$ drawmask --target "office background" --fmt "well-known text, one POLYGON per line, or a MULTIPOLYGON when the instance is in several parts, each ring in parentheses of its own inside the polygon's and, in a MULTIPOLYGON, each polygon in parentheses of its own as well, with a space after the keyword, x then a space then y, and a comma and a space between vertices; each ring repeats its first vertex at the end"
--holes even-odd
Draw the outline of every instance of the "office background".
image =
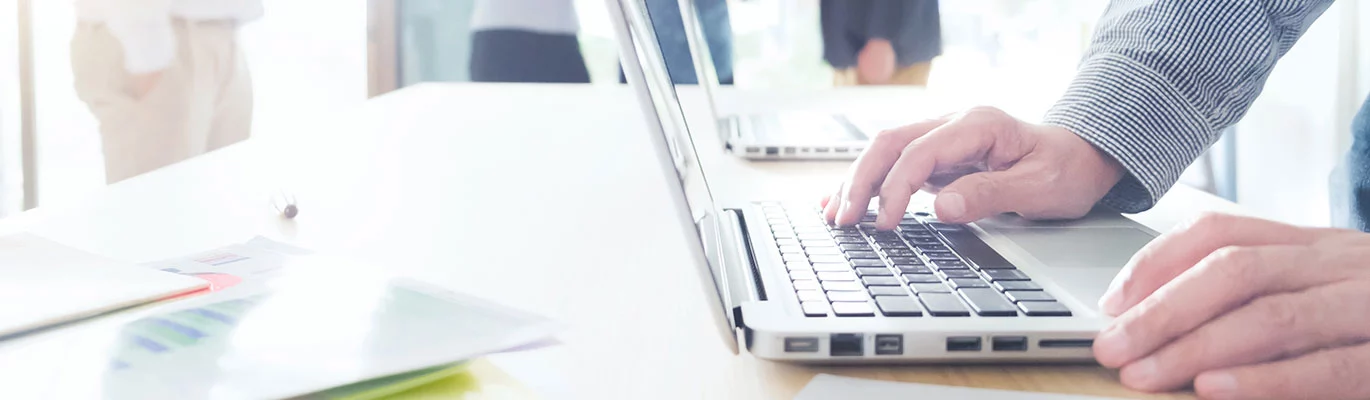
MULTIPOLYGON (((253 133, 258 137, 314 129, 313 123, 343 114, 370 97, 413 84, 431 81, 467 81, 470 46, 469 18, 474 0, 267 0, 265 17, 243 28, 241 36, 257 89, 253 133)), ((1335 4, 1276 69, 1260 99, 1236 129, 1238 140, 1232 150, 1234 198, 1252 210, 1275 219, 1306 224, 1328 223, 1328 175, 1349 144, 1349 121, 1370 87, 1370 52, 1360 50, 1370 43, 1370 29, 1359 27, 1370 20, 1370 6, 1361 1, 1345 1, 1335 4)), ((100 148, 94 119, 73 92, 69 44, 75 23, 71 0, 0 0, 0 59, 0 216, 24 210, 26 188, 37 206, 79 202, 104 185, 100 148), (26 111, 21 99, 20 58, 22 38, 32 50, 33 136, 32 181, 25 185, 20 116, 26 111), (28 24, 19 24, 21 6, 27 6, 28 24), (31 34, 21 35, 20 26, 32 26, 31 34)), ((945 54, 935 61, 929 85, 978 92, 1010 91, 1021 96, 1055 97, 1068 80, 1103 2, 1084 0, 973 0, 942 2, 945 54)), ((736 82, 742 89, 820 88, 832 85, 831 72, 822 61, 816 0, 750 0, 730 2, 734 35, 736 82)), ((601 0, 575 0, 581 27, 579 41, 594 85, 613 85, 618 83, 617 60, 601 0)), ((1185 182, 1212 189, 1217 187, 1205 173, 1193 173, 1185 182)))

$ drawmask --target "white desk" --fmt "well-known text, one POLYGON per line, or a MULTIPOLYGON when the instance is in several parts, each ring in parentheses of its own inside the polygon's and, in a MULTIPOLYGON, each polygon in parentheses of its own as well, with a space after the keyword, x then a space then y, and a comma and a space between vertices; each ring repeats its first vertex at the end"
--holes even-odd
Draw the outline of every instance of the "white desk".
MULTIPOLYGON (((817 371, 912 381, 1018 389, 1135 396, 1118 388, 1111 374, 1096 367, 900 367, 826 368, 785 365, 730 354, 718 338, 693 265, 686 264, 685 236, 665 226, 674 222, 666 204, 666 183, 657 180, 635 99, 626 87, 449 84, 419 86, 375 99, 360 110, 341 114, 313 132, 297 132, 277 140, 254 140, 124 182, 79 203, 40 209, 0 222, 0 233, 28 230, 75 247, 122 260, 143 261, 178 255, 263 235, 366 261, 394 259, 393 270, 564 321, 572 327, 560 337, 564 345, 496 358, 494 363, 529 387, 548 394, 590 398, 789 398, 817 371), (295 221, 281 220, 267 204, 271 192, 284 185, 298 196, 301 212, 295 221)), ((780 197, 815 199, 831 190, 845 169, 845 163, 749 163, 723 156, 712 134, 702 136, 700 145, 717 193, 726 200, 773 192, 780 197)), ((1140 220, 1161 231, 1201 209, 1225 208, 1232 205, 1193 191, 1180 190, 1140 220)), ((903 94, 856 92, 837 92, 825 101, 871 96, 893 105, 903 94)), ((694 107, 690 117, 702 126, 703 109, 694 107)), ((682 96, 698 105, 699 92, 687 90, 682 96)))

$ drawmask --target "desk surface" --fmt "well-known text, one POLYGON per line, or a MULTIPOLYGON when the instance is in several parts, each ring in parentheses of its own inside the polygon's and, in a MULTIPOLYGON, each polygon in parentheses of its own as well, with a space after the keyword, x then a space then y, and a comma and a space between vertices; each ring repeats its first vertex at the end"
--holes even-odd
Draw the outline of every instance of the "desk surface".
MULTIPOLYGON (((982 366, 810 367, 767 362, 746 354, 732 355, 718 338, 694 266, 686 262, 685 235, 663 227, 673 223, 664 183, 656 177, 635 100, 627 87, 437 84, 423 85, 381 97, 314 130, 250 141, 114 185, 79 202, 42 208, 0 222, 0 232, 29 231, 98 254, 129 261, 161 259, 264 235, 322 251, 385 264, 395 271, 567 322, 560 346, 493 357, 491 362, 533 389, 551 395, 593 398, 614 397, 791 398, 817 372, 881 379, 1037 391, 1140 397, 1117 386, 1115 373, 1093 366, 982 366), (269 208, 269 196, 283 188, 295 194, 302 210, 296 220, 282 220, 269 208)), ((724 200, 756 197, 813 200, 835 187, 846 163, 749 163, 723 155, 713 134, 698 137, 711 180, 724 200)), ((1203 210, 1233 210, 1235 206, 1195 191, 1180 189, 1138 220, 1161 232, 1203 210)), ((859 104, 914 104, 917 92, 845 90, 826 93, 806 106, 831 108, 859 104)), ((693 126, 709 126, 699 91, 682 91, 693 126)), ((738 92, 729 94, 749 105, 803 96, 738 92)))

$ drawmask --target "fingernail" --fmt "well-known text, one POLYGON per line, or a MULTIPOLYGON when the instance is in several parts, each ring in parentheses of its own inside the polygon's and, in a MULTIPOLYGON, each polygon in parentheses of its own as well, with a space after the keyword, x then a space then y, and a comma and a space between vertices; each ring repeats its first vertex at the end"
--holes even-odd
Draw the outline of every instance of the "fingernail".
POLYGON ((1123 362, 1130 345, 1128 336, 1125 331, 1116 324, 1112 324, 1098 334, 1096 338, 1096 358, 1107 366, 1117 367, 1123 362))
POLYGON ((1237 391, 1237 382, 1235 378, 1231 373, 1221 372, 1216 372, 1201 375, 1195 382, 1196 390, 1205 397, 1214 398, 1232 398, 1236 397, 1237 391))
POLYGON ((963 197, 957 193, 943 193, 938 195, 936 200, 940 205, 941 214, 938 214, 939 218, 948 219, 960 219, 965 213, 965 202, 963 197))
POLYGON ((1120 376, 1124 383, 1134 387, 1139 386, 1145 389, 1152 389, 1151 385, 1157 375, 1158 369, 1156 360, 1152 357, 1148 357, 1127 366, 1123 371, 1120 376))

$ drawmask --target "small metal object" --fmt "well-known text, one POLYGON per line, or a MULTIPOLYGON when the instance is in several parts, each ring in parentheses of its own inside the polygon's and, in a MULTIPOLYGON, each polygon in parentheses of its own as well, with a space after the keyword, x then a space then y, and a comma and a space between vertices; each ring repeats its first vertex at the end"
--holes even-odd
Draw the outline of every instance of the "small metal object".
POLYGON ((282 192, 276 196, 273 196, 272 202, 275 209, 278 212, 284 217, 288 219, 294 219, 298 214, 298 206, 293 195, 282 192))

